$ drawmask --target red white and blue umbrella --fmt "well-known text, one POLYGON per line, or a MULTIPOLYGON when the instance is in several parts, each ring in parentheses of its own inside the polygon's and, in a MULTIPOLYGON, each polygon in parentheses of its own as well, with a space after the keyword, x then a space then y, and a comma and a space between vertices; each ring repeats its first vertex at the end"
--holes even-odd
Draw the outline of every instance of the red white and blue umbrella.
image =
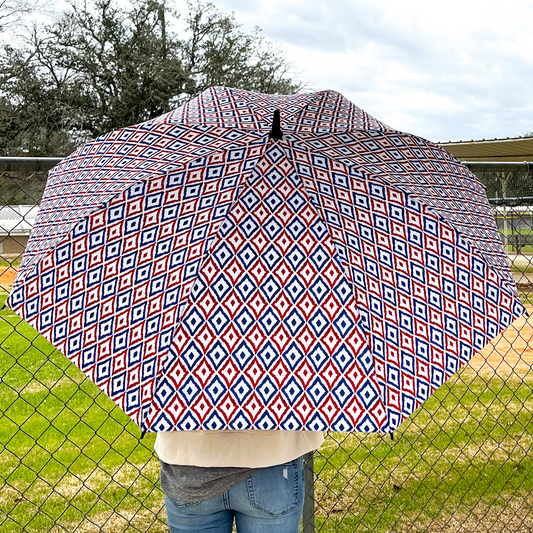
POLYGON ((9 299, 9 305, 83 371, 142 428, 151 431, 218 429, 391 431, 523 311, 482 183, 450 154, 422 138, 394 130, 375 119, 334 91, 282 96, 215 87, 163 117, 109 133, 82 147, 50 172, 40 210, 9 299))

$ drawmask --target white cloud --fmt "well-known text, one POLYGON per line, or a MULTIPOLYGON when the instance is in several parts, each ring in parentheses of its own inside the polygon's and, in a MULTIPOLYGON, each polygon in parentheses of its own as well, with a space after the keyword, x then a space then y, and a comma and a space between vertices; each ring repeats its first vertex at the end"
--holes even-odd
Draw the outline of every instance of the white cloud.
MULTIPOLYGON (((279 44, 294 67, 295 75, 311 89, 335 89, 380 120, 400 130, 415 133, 436 141, 516 136, 533 129, 533 0, 448 0, 444 3, 413 0, 212 0, 221 11, 234 12, 237 19, 248 32, 259 26, 266 38, 279 44)), ((184 7, 185 0, 166 0, 179 10, 184 7)), ((48 0, 57 10, 64 5, 64 0, 48 0)))
POLYGON ((394 1, 390 0, 216 0, 216 6, 223 10, 233 11, 245 29, 261 26, 266 37, 279 43, 300 72, 300 78, 315 89, 334 88, 377 118, 400 130, 409 131, 437 140, 484 138, 515 136, 533 128, 533 33, 530 27, 533 19, 533 2, 525 0, 451 0, 440 4, 419 0, 394 1))

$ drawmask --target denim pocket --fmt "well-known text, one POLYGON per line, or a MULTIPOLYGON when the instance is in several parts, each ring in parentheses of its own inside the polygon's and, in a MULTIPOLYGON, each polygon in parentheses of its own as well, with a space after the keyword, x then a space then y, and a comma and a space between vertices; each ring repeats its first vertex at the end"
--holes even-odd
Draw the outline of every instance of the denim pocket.
POLYGON ((203 502, 183 502, 169 498, 175 506, 179 509, 184 509, 200 505, 203 502))
POLYGON ((266 468, 260 470, 246 480, 250 502, 253 507, 273 517, 284 515, 294 510, 298 505, 299 499, 303 497, 303 469, 301 458, 284 464, 266 468))

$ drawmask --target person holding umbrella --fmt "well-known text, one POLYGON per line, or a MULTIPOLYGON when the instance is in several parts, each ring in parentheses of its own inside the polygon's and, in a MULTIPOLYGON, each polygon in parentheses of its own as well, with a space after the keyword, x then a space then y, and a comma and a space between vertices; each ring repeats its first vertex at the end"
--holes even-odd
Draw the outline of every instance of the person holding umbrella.
POLYGON ((294 95, 266 95, 215 86, 178 109, 156 119, 108 134, 82 147, 50 172, 38 215, 7 304, 67 356, 144 430, 158 433, 156 450, 160 458, 171 527, 192 531, 200 525, 179 525, 182 519, 220 521, 228 528, 233 504, 242 505, 234 515, 243 532, 258 516, 264 527, 296 528, 302 512, 301 456, 322 444, 321 431, 391 432, 476 353, 524 312, 483 186, 458 160, 431 142, 386 126, 334 91, 294 95))
POLYGON ((171 533, 190 531, 221 533, 231 533, 234 521, 238 533, 298 533, 300 524, 304 500, 303 455, 320 447, 324 440, 322 432, 274 431, 245 431, 202 431, 158 433, 155 448, 161 462, 161 486, 165 494, 167 518, 171 533))

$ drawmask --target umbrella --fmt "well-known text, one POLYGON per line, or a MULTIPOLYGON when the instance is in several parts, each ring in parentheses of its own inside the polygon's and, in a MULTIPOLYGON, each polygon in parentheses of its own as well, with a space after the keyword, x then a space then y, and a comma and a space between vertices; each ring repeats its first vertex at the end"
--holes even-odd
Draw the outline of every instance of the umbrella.
POLYGON ((51 171, 36 221, 9 299, 9 306, 57 347, 145 430, 258 429, 362 431, 392 431, 454 373, 523 311, 482 183, 452 156, 428 140, 389 128, 334 91, 280 97, 215 86, 163 117, 106 134, 80 148, 51 171))

